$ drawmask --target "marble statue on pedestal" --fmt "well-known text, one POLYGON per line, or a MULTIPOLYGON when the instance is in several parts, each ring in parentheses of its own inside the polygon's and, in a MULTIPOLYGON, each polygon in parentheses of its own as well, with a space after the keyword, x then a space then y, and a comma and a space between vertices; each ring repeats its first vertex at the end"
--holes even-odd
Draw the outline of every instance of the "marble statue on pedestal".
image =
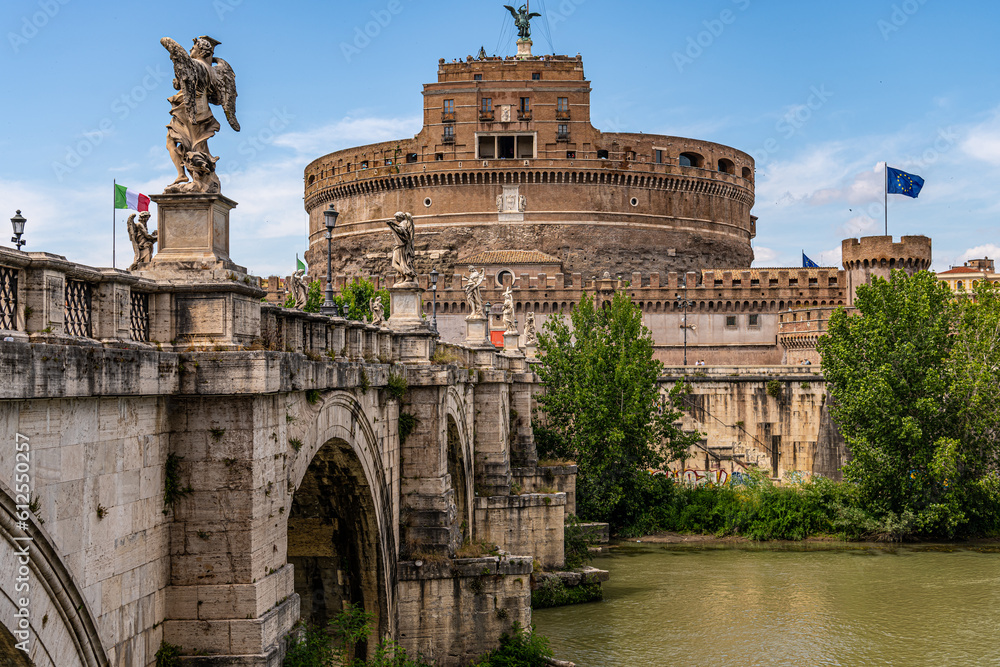
POLYGON ((384 309, 381 297, 376 294, 370 301, 369 305, 372 315, 372 325, 381 326, 385 323, 384 309))
POLYGON ((138 222, 136 222, 136 214, 131 214, 126 224, 135 255, 134 260, 128 271, 138 270, 140 266, 148 263, 152 260, 154 244, 158 241, 158 232, 149 232, 147 226, 148 221, 151 215, 148 211, 138 213, 138 222))
POLYGON ((470 315, 465 319, 484 319, 482 293, 482 285, 485 279, 485 267, 480 271, 473 266, 469 266, 469 275, 466 279, 465 290, 470 311, 470 315))
POLYGON ((289 277, 288 286, 289 293, 294 297, 295 303, 294 307, 300 310, 304 308, 307 302, 308 294, 308 288, 304 277, 305 271, 300 268, 289 277))
POLYGON ((168 125, 167 148, 178 174, 175 182, 165 189, 164 193, 190 193, 209 194, 220 193, 221 187, 216 171, 217 157, 212 156, 207 142, 221 129, 211 110, 212 104, 222 106, 230 126, 239 133, 240 126, 235 114, 235 104, 237 95, 234 72, 227 62, 214 56, 214 49, 221 43, 209 37, 203 36, 194 39, 194 45, 189 53, 175 41, 169 38, 161 38, 161 43, 168 51, 174 66, 173 87, 179 92, 170 98, 172 119, 168 125))
POLYGON ((538 342, 536 325, 534 312, 527 312, 524 330, 524 342, 525 346, 537 346, 538 342))
POLYGON ((416 287, 416 274, 414 266, 414 260, 415 256, 414 243, 415 232, 413 219, 410 213, 397 212, 392 220, 386 222, 395 235, 397 240, 392 254, 392 267, 396 273, 396 282, 393 287, 416 287))
POLYGON ((517 329, 515 315, 515 309, 512 290, 512 286, 508 285, 503 295, 504 300, 503 302, 502 319, 507 333, 516 333, 517 329))

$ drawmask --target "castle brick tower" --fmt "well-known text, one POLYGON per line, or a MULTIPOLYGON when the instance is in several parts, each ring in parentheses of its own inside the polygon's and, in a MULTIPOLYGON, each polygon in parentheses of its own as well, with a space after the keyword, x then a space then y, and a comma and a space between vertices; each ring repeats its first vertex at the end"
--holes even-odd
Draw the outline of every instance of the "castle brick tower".
POLYGON ((853 306, 857 286, 871 283, 872 277, 879 277, 888 280, 892 270, 903 270, 911 276, 917 272, 930 269, 932 257, 931 238, 922 236, 902 236, 900 242, 894 244, 892 236, 877 236, 845 239, 842 243, 842 263, 847 275, 849 305, 853 306))

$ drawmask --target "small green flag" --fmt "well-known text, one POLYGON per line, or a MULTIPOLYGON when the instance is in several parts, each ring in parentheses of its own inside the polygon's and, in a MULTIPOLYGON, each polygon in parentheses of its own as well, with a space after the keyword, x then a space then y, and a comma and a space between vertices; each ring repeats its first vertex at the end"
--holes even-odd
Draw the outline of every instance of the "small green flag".
POLYGON ((304 262, 301 261, 298 257, 298 255, 296 255, 296 264, 297 270, 300 270, 305 271, 307 268, 304 262))

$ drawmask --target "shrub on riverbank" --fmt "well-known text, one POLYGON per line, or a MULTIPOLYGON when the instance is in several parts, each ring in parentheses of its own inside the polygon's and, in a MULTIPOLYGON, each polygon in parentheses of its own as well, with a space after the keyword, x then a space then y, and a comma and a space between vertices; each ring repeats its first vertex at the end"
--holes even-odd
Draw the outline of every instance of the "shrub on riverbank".
MULTIPOLYGON (((630 499, 632 522, 622 528, 619 534, 625 537, 638 536, 662 531, 744 537, 755 540, 800 540, 811 536, 834 535, 851 540, 869 539, 895 541, 913 537, 947 537, 926 532, 913 514, 877 514, 865 508, 857 485, 818 477, 796 484, 776 485, 760 471, 750 472, 747 482, 723 486, 705 485, 696 487, 676 482, 662 475, 645 475, 641 493, 630 499)), ((1000 525, 995 517, 1000 516, 1000 493, 983 494, 977 513, 980 520, 966 525, 977 530, 961 534, 966 537, 994 534, 1000 525)))

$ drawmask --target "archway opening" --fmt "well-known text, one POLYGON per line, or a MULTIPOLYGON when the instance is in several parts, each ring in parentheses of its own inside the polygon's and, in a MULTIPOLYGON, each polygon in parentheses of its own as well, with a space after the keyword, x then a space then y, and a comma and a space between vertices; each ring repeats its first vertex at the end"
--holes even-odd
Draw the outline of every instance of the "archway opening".
POLYGON ((314 457, 294 495, 288 522, 288 562, 294 566, 295 588, 301 599, 300 617, 304 622, 323 627, 349 604, 360 605, 375 617, 373 636, 355 645, 355 656, 368 658, 379 636, 384 636, 389 630, 388 611, 383 603, 386 598, 386 585, 380 547, 380 537, 372 493, 359 460, 349 444, 335 438, 324 445, 314 457))
POLYGON ((0 664, 4 667, 34 667, 34 663, 30 660, 24 652, 16 647, 17 641, 9 630, 0 623, 0 664))
POLYGON ((462 450, 461 441, 457 424, 454 418, 449 414, 447 421, 448 470, 455 495, 456 514, 461 535, 459 540, 463 543, 472 539, 472 520, 469 510, 470 505, 469 498, 468 477, 466 473, 466 462, 462 450))

